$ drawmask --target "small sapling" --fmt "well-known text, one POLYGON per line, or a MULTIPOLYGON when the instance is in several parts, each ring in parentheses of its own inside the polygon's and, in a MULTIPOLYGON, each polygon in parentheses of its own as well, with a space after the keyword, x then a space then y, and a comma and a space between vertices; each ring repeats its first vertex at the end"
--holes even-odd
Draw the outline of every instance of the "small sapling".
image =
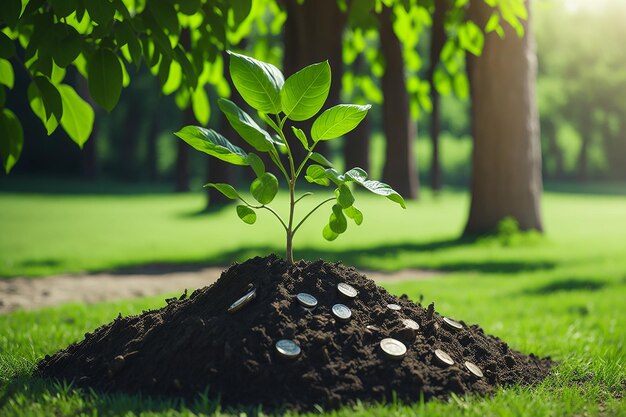
POLYGON ((266 153, 286 180, 289 190, 289 211, 286 220, 269 205, 279 191, 279 181, 275 175, 265 170, 264 162, 256 153, 244 151, 214 130, 196 126, 186 126, 175 134, 197 150, 232 164, 252 167, 256 176, 250 186, 250 193, 257 203, 251 204, 231 185, 223 183, 209 183, 204 187, 213 187, 230 199, 239 200, 242 204, 235 206, 240 219, 249 224, 256 223, 256 210, 267 210, 277 218, 286 232, 286 258, 289 263, 293 263, 293 238, 304 222, 317 210, 328 203, 332 203, 329 220, 322 230, 323 237, 331 242, 347 230, 347 217, 359 225, 363 222, 363 213, 354 206, 355 199, 350 187, 353 182, 378 195, 384 196, 405 208, 403 197, 386 184, 367 178, 367 173, 362 168, 353 168, 342 174, 336 170, 326 158, 315 150, 318 143, 340 137, 354 129, 367 114, 371 105, 340 104, 323 111, 314 121, 308 136, 303 130, 293 126, 290 131, 307 153, 299 164, 294 160, 293 143, 288 142, 285 135, 285 123, 309 120, 320 111, 328 96, 331 83, 331 70, 327 61, 307 66, 286 79, 276 66, 230 51, 230 73, 235 87, 247 104, 257 111, 260 117, 276 134, 271 134, 257 123, 252 117, 230 100, 223 98, 219 99, 218 105, 234 129, 256 152, 266 153), (333 195, 323 200, 296 222, 295 211, 298 202, 312 193, 308 192, 296 197, 296 182, 303 172, 305 179, 311 183, 334 188, 333 195), (287 165, 280 157, 286 153, 287 165))

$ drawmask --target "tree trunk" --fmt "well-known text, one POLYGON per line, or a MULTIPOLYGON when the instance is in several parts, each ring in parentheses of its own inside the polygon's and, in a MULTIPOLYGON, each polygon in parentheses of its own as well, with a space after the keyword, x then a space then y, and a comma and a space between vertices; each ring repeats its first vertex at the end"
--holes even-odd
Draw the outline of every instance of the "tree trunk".
MULTIPOLYGON (((560 147, 557 140, 557 135, 556 124, 551 120, 543 120, 541 123, 542 136, 547 143, 547 156, 549 155, 554 161, 554 172, 552 172, 551 178, 558 180, 563 180, 565 177, 564 161, 563 152, 560 147)), ((547 172, 543 173, 547 174, 547 172)))
MULTIPOLYGON (((83 177, 92 180, 96 179, 98 172, 97 141, 99 121, 99 117, 95 117, 93 127, 89 139, 85 143, 82 156, 82 165, 83 177)), ((75 78, 76 80, 76 86, 80 96, 85 98, 92 107, 93 107, 96 112, 98 108, 89 93, 87 80, 83 76, 79 76, 75 78)))
MULTIPOLYGON (((524 23, 526 35, 520 39, 508 24, 504 23, 506 37, 502 41, 494 32, 486 35, 482 57, 470 57, 468 64, 472 102, 472 130, 474 141, 471 190, 472 194, 469 217, 464 234, 476 234, 494 231, 501 220, 509 215, 516 218, 522 230, 535 229, 541 231, 543 227, 540 212, 540 199, 542 190, 541 159, 538 116, 535 91, 536 77, 536 58, 530 20, 524 23)), ((469 17, 483 28, 493 10, 482 0, 470 0, 469 17)), ((526 7, 530 10, 530 2, 526 1, 526 7)))
MULTIPOLYGON (((339 103, 343 68, 342 39, 347 17, 339 8, 336 0, 307 0, 302 3, 298 0, 284 0, 283 3, 287 12, 287 17, 284 28, 284 52, 283 67, 285 75, 288 76, 308 65, 326 60, 331 64, 332 78, 329 96, 326 103, 321 111, 339 103)), ((294 155, 297 161, 305 155, 299 143, 288 130, 286 137, 293 143, 294 155)), ((298 127, 309 133, 313 120, 299 122, 298 127)), ((327 150, 326 143, 321 142, 316 146, 316 151, 326 154, 327 150)))
POLYGON ((157 136, 159 131, 158 126, 158 122, 155 113, 154 115, 155 117, 150 123, 147 140, 147 154, 146 156, 147 160, 148 180, 151 182, 155 182, 158 180, 157 145, 157 136))
POLYGON ((578 173, 577 171, 578 181, 585 182, 589 179, 588 164, 588 151, 592 133, 592 114, 588 111, 582 111, 580 118, 580 122, 581 146, 578 157, 578 173))
MULTIPOLYGON (((371 116, 365 118, 355 129, 345 135, 343 149, 344 163, 346 170, 355 167, 363 168, 366 172, 370 172, 370 148, 371 124, 371 116)), ((368 64, 364 62, 364 58, 363 54, 359 54, 356 59, 353 66, 353 70, 355 74, 369 74, 367 67, 368 64)))
POLYGON ((446 36, 444 24, 445 14, 448 7, 448 0, 435 0, 434 5, 433 22, 431 32, 430 59, 430 65, 428 73, 428 77, 430 85, 432 106, 431 119, 431 137, 432 147, 431 170, 431 186, 433 191, 437 192, 441 190, 443 182, 440 159, 439 137, 441 124, 440 111, 440 97, 434 82, 434 73, 440 61, 440 57, 441 51, 446 41, 446 36))
POLYGON ((382 107, 382 118, 384 131, 386 138, 386 149, 385 162, 383 170, 383 181, 389 184, 405 198, 414 199, 418 198, 418 182, 416 163, 413 148, 416 135, 416 124, 411 120, 409 104, 409 99, 404 76, 404 63, 400 41, 393 30, 392 21, 392 11, 385 6, 379 16, 380 28, 381 50, 386 63, 385 72, 382 78, 382 88, 384 99, 382 107))

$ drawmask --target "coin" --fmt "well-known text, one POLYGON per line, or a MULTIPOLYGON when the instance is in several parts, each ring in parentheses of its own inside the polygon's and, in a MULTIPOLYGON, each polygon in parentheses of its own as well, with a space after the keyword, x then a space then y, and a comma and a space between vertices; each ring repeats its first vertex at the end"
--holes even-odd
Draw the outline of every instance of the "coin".
POLYGON ((312 308, 316 307, 318 303, 316 298, 310 294, 301 292, 302 293, 298 293, 296 297, 299 303, 306 308, 312 308))
POLYGON ((444 317, 443 320, 444 324, 445 324, 450 328, 454 330, 455 329, 461 329, 463 328, 462 324, 454 320, 447 317, 444 317))
POLYGON ((406 346, 401 342, 395 339, 391 338, 385 338, 380 341, 380 346, 384 353, 391 358, 395 359, 399 359, 404 357, 407 351, 406 346))
POLYGON ((228 312, 232 314, 240 310, 246 305, 254 299, 256 295, 256 289, 253 288, 253 289, 237 300, 228 308, 228 312))
POLYGON ((275 347, 278 353, 282 356, 288 358, 296 358, 301 352, 300 346, 293 341, 289 339, 280 339, 275 343, 275 347))
POLYGON ((404 318, 403 323, 405 326, 407 328, 415 330, 419 330, 419 326, 418 323, 411 319, 405 319, 404 318))
POLYGON ((387 304, 387 307, 392 310, 397 311, 401 310, 401 306, 397 304, 393 303, 389 303, 391 304, 387 304))
POLYGON ((332 306, 332 313, 336 318, 340 320, 345 321, 349 320, 351 318, 352 314, 351 310, 346 306, 342 304, 336 304, 332 306))
POLYGON ((435 356, 444 364, 448 365, 452 365, 455 363, 452 359, 449 355, 449 354, 439 349, 435 349, 435 356))
POLYGON ((342 295, 349 298, 354 298, 357 296, 358 292, 355 288, 348 284, 344 283, 338 283, 337 286, 338 292, 342 295))
POLYGON ((479 367, 473 363, 465 360, 464 364, 470 373, 479 378, 483 378, 483 373, 479 367))

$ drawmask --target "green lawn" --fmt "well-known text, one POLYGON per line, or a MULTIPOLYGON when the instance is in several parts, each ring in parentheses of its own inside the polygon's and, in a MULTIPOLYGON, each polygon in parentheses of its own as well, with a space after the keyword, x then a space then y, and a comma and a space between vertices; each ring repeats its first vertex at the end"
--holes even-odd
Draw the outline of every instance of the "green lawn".
MULTIPOLYGON (((151 263, 189 263, 224 264, 274 252, 283 253, 284 233, 274 218, 267 212, 260 212, 255 226, 246 225, 237 218, 233 206, 208 215, 200 214, 205 202, 202 193, 175 194, 49 194, 0 192, 0 276, 45 275, 63 272, 95 271, 151 263)), ((409 202, 407 211, 386 199, 366 194, 357 194, 357 204, 366 218, 360 227, 350 223, 348 232, 330 244, 322 238, 321 231, 330 214, 330 206, 318 211, 295 237, 296 258, 342 260, 348 264, 375 269, 432 268, 468 272, 512 272, 541 270, 549 274, 583 278, 598 271, 616 274, 626 265, 626 186, 621 187, 622 194, 602 195, 547 192, 543 200, 543 208, 546 238, 538 242, 528 240, 512 247, 504 247, 492 241, 472 243, 457 240, 466 218, 469 201, 465 193, 449 191, 436 198, 426 191, 419 202, 409 202)), ((275 201, 277 209, 284 214, 287 202, 283 196, 275 201)), ((311 207, 321 195, 302 200, 302 208, 311 207)))
MULTIPOLYGON (((321 257, 369 268, 395 269, 410 267, 447 269, 444 277, 423 281, 386 284, 391 292, 435 302, 438 312, 479 324, 487 331, 502 338, 517 350, 551 356, 560 362, 553 375, 538 388, 505 388, 490 398, 469 397, 409 406, 395 404, 341 410, 337 415, 518 416, 626 416, 625 322, 626 276, 626 195, 621 188, 608 195, 593 194, 584 189, 548 192, 542 202, 547 237, 517 236, 508 247, 498 237, 471 243, 456 240, 465 219, 468 201, 463 193, 447 192, 435 199, 426 192, 421 203, 411 203, 405 212, 387 200, 358 195, 357 200, 365 215, 365 222, 330 244, 322 240, 319 223, 329 214, 320 214, 297 238, 297 256, 321 257)), ((202 195, 56 195, 0 193, 0 274, 7 276, 26 274, 37 275, 63 271, 95 270, 154 262, 196 262, 223 263, 281 249, 282 236, 271 218, 262 213, 257 226, 241 224, 231 209, 207 215, 196 215, 203 204, 202 195)), ((27 375, 37 359, 83 337, 84 333, 114 318, 119 311, 126 315, 165 304, 162 297, 89 306, 65 306, 34 312, 17 312, 0 318, 0 416, 45 415, 174 415, 221 414, 217 404, 205 398, 192 405, 120 395, 104 396, 34 379, 27 375)))

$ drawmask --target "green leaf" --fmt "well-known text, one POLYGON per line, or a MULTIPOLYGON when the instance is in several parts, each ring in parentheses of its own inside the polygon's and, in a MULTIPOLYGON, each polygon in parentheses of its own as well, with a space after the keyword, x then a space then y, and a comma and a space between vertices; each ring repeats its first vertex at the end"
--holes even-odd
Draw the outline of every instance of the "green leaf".
POLYGON ((326 239, 328 241, 333 241, 340 235, 332 231, 332 230, 328 224, 324 227, 322 234, 325 240, 326 239))
POLYGON ((234 187, 228 184, 224 183, 208 183, 203 186, 205 188, 209 187, 214 188, 228 198, 233 200, 237 199, 241 199, 239 194, 234 187))
POLYGON ((53 114, 57 121, 62 120, 63 108, 62 100, 59 92, 55 86, 51 84, 47 77, 43 76, 35 76, 33 80, 37 90, 38 95, 41 97, 45 112, 46 121, 50 119, 53 114))
POLYGON ((246 102, 255 109, 265 113, 276 114, 280 113, 282 109, 280 93, 284 83, 284 77, 278 68, 268 63, 262 62, 246 56, 229 51, 230 57, 230 71, 231 77, 236 88, 246 102))
POLYGON ((363 221, 363 215, 360 210, 353 206, 344 209, 344 213, 355 222, 356 225, 361 225, 363 221))
POLYGON ((10 89, 12 89, 14 84, 14 75, 13 68, 10 62, 4 59, 0 59, 0 84, 4 84, 10 89))
POLYGON ((297 139, 300 141, 304 148, 304 149, 309 150, 309 147, 307 138, 305 132, 300 129, 293 126, 292 125, 292 130, 297 139))
POLYGON ((196 120, 203 125, 207 125, 209 121, 210 117, 210 103, 204 86, 198 86, 194 91, 191 96, 192 103, 192 107, 196 120))
POLYGON ((314 122, 311 131, 312 141, 327 140, 339 137, 353 130, 361 121, 366 115, 371 106, 366 104, 365 106, 350 104, 342 104, 330 108, 323 112, 314 122))
POLYGON ((310 159, 319 164, 327 167, 332 168, 333 164, 326 158, 321 154, 317 152, 313 152, 310 157, 310 159))
POLYGON ((335 192, 338 204, 344 209, 346 209, 352 206, 355 200, 349 187, 344 184, 340 184, 338 188, 337 188, 335 192))
POLYGON ((76 10, 78 4, 76 0, 48 0, 51 4, 55 14, 59 18, 66 17, 76 10))
POLYGON ((61 97, 63 106, 63 114, 60 122, 62 126, 71 139, 81 147, 81 148, 88 139, 93 129, 94 117, 94 112, 91 106, 77 94, 75 90, 70 85, 61 84, 57 87, 61 97))
POLYGON ((0 157, 6 173, 8 174, 20 157, 23 146, 23 130, 19 120, 13 112, 6 108, 1 110, 0 115, 0 157))
POLYGON ((198 76, 196 73, 195 69, 181 45, 179 44, 174 50, 174 55, 177 61, 181 66, 183 70, 187 84, 191 88, 196 88, 198 81, 198 76))
POLYGON ((331 70, 328 61, 310 65, 290 76, 285 82, 281 92, 281 98, 282 110, 289 119, 296 121, 301 121, 309 119, 313 116, 321 109, 327 98, 329 93, 331 82, 331 70))
POLYGON ((322 185, 326 186, 330 184, 329 180, 327 177, 325 169, 319 165, 312 164, 307 167, 305 178, 308 182, 322 185))
POLYGON ((401 195, 394 190, 387 184, 373 180, 366 180, 366 175, 365 171, 359 168, 353 168, 344 175, 353 180, 371 192, 375 194, 384 196, 393 201, 399 204, 402 208, 406 208, 405 202, 401 195))
POLYGON ((117 42, 119 46, 127 45, 129 56, 137 69, 140 66, 142 57, 142 51, 141 44, 131 24, 126 21, 122 21, 115 25, 117 42))
POLYGON ((197 126, 187 126, 174 134, 186 142, 195 149, 199 151, 215 157, 231 164, 244 166, 249 165, 246 152, 234 145, 220 134, 211 129, 207 129, 197 126))
POLYGON ((344 233, 347 229, 347 221, 340 205, 335 203, 332 208, 332 212, 330 216, 329 222, 329 226, 332 231, 338 234, 344 233))
POLYGON ((261 152, 267 152, 273 149, 273 140, 269 134, 263 129, 244 111, 231 101, 223 98, 218 99, 218 105, 227 118, 234 130, 249 144, 257 150, 261 152))
POLYGON ((484 43, 484 35, 480 28, 476 24, 469 19, 465 24, 460 26, 458 30, 459 44, 462 49, 466 50, 476 56, 480 56, 481 55, 484 43))
POLYGON ((115 106, 120 98, 123 81, 123 73, 120 62, 116 56, 111 50, 102 48, 95 52, 88 61, 87 65, 89 90, 92 97, 95 101, 108 111, 111 111, 115 106))
POLYGON ((10 38, 3 32, 0 32, 0 58, 4 58, 7 59, 13 56, 16 52, 14 41, 10 38))
POLYGON ((235 27, 242 23, 245 19, 250 13, 252 6, 252 0, 229 0, 230 6, 233 11, 234 23, 235 27))
POLYGON ((264 173, 253 181, 250 187, 250 191, 253 196, 259 203, 264 204, 269 204, 273 200, 276 195, 278 191, 279 184, 277 178, 272 174, 268 172, 264 173))
POLYGON ((345 176, 341 174, 333 168, 328 168, 324 170, 327 177, 328 178, 336 184, 339 185, 345 182, 345 176))
POLYGON ((10 28, 14 28, 20 16, 22 9, 22 4, 21 0, 0 0, 0 23, 6 23, 10 28))
POLYGON ((91 19, 92 20, 100 25, 104 26, 113 20, 115 13, 115 8, 112 3, 108 0, 83 0, 86 9, 91 19))
POLYGON ((74 61, 82 51, 83 47, 83 41, 76 29, 69 25, 63 25, 62 30, 63 34, 59 36, 59 45, 52 51, 52 56, 56 64, 61 67, 64 68, 73 63, 74 61))
POLYGON ((258 177, 262 176, 265 172, 265 166, 263 160, 257 155, 253 153, 248 153, 247 158, 248 163, 252 168, 255 173, 256 176, 258 177))
POLYGON ((149 1, 146 5, 159 26, 167 31, 170 35, 178 35, 180 32, 180 28, 176 11, 173 4, 171 2, 160 0, 162 1, 149 1))
POLYGON ((48 135, 51 135, 55 131, 59 124, 59 120, 53 115, 51 117, 47 117, 44 103, 41 95, 35 83, 34 82, 29 85, 27 91, 27 95, 31 108, 37 117, 41 120, 45 127, 48 135))
POLYGON ((366 171, 358 167, 354 168, 353 168, 345 173, 345 176, 351 179, 356 182, 360 183, 366 180, 367 180, 368 175, 366 171))
POLYGON ((236 210, 238 215, 241 220, 248 224, 253 224, 256 222, 257 216, 253 209, 243 205, 237 205, 236 210))
POLYGON ((179 2, 178 3, 180 12, 187 15, 192 15, 199 11, 201 9, 202 1, 203 0, 183 0, 179 2))

